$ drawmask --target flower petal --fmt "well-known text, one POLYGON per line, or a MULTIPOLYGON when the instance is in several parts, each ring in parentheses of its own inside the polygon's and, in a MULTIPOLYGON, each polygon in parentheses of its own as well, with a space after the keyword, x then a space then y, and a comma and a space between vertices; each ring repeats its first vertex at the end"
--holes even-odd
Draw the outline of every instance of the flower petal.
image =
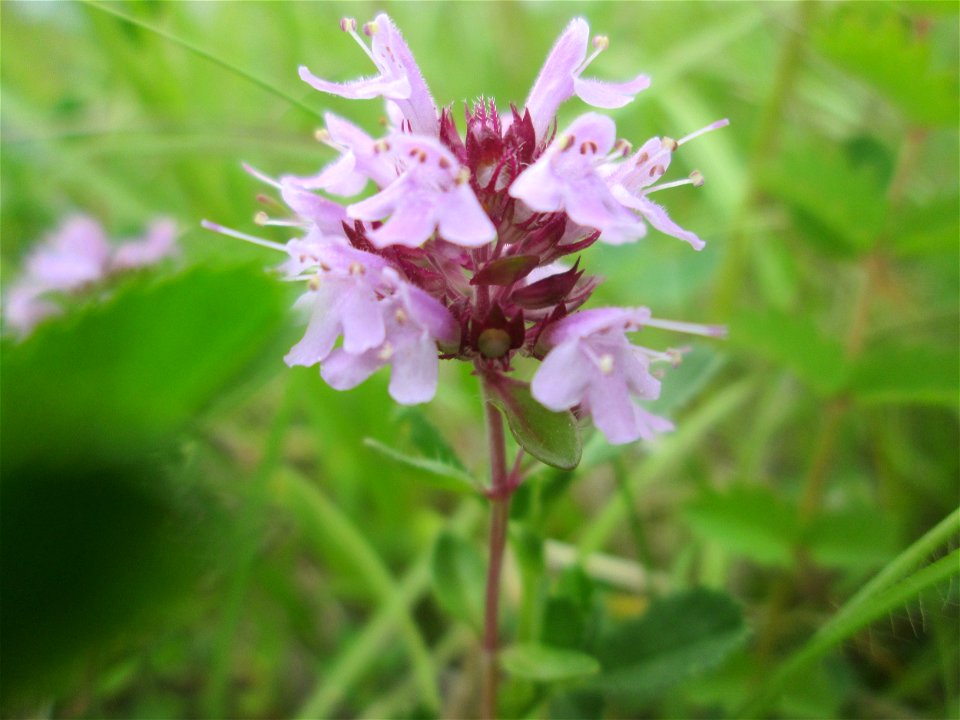
POLYGON ((593 379, 587 393, 589 407, 595 425, 611 444, 622 444, 631 442, 641 437, 634 410, 635 405, 631 399, 624 379, 617 374, 593 379))
POLYGON ((582 100, 591 106, 608 109, 619 108, 631 102, 637 93, 650 86, 650 77, 642 74, 630 81, 619 83, 611 83, 594 79, 575 78, 574 83, 574 92, 582 100))
POLYGON ((531 393, 536 400, 549 409, 556 411, 569 409, 580 403, 592 379, 598 371, 596 367, 581 351, 579 341, 573 340, 558 345, 549 352, 531 381, 531 393))
POLYGON ((436 226, 434 198, 415 195, 405 199, 403 203, 398 205, 391 216, 382 227, 368 232, 368 236, 376 247, 382 248, 392 245, 403 245, 409 247, 419 247, 432 235, 436 226))
POLYGON ((343 298, 337 305, 343 330, 343 349, 350 354, 358 354, 382 344, 385 338, 385 328, 382 311, 374 293, 366 283, 356 285, 343 293, 343 298))
POLYGON ((438 199, 436 211, 439 233, 446 240, 455 244, 467 247, 476 247, 484 245, 496 238, 496 229, 477 199, 468 184, 462 184, 443 194, 438 199))
POLYGON ((333 388, 337 390, 348 390, 355 387, 367 379, 385 363, 376 350, 370 350, 359 355, 353 355, 346 352, 341 347, 331 353, 321 365, 320 372, 322 378, 333 388))
POLYGON ((334 283, 323 283, 316 292, 308 292, 299 298, 294 307, 312 306, 311 316, 304 336, 284 357, 284 362, 289 366, 311 366, 324 360, 330 353, 340 332, 340 324, 336 312, 336 302, 339 290, 334 283))
POLYGON ((411 90, 409 80, 405 77, 386 77, 379 75, 342 83, 333 82, 322 79, 312 74, 306 66, 300 66, 299 71, 300 78, 319 91, 350 99, 370 99, 383 96, 394 99, 409 97, 411 90))
POLYGON ((574 18, 560 36, 551 50, 536 80, 524 105, 530 113, 538 139, 543 138, 560 105, 572 95, 574 90, 573 76, 586 57, 589 34, 589 26, 583 18, 574 18))
POLYGON ((408 405, 426 402, 432 399, 436 392, 438 376, 438 360, 436 343, 425 333, 417 338, 398 346, 393 357, 389 391, 392 398, 401 404, 408 405))
POLYGON ((669 218, 665 209, 644 196, 640 196, 633 205, 653 227, 662 232, 688 242, 696 250, 702 250, 705 246, 705 242, 694 233, 680 227, 669 218))

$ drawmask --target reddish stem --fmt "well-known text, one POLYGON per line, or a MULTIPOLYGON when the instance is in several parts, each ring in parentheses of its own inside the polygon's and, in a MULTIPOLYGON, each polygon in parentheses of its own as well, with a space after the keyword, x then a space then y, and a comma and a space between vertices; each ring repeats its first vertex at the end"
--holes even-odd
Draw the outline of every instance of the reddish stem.
POLYGON ((498 629, 498 615, 502 566, 506 540, 512 480, 507 474, 503 421, 499 411, 489 402, 485 402, 491 473, 491 526, 489 544, 489 561, 486 584, 483 647, 483 670, 482 717, 486 720, 494 720, 496 716, 497 696, 499 674, 497 659, 499 646, 498 629))

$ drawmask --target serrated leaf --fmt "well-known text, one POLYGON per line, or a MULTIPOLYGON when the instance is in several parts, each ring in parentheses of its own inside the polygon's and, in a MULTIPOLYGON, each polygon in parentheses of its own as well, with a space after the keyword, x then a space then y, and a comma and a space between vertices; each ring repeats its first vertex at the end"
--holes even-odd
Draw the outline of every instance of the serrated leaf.
POLYGON ((908 404, 956 406, 960 392, 960 359, 955 352, 944 351, 936 348, 887 345, 872 348, 865 353, 854 368, 851 386, 854 395, 858 402, 870 404, 908 404))
POLYGON ((747 557, 759 563, 787 567, 793 560, 793 544, 796 538, 797 526, 793 510, 779 500, 768 490, 758 487, 737 487, 724 494, 711 492, 700 497, 686 507, 685 514, 689 527, 702 537, 719 544, 728 550, 747 557))
POLYGON ((514 255, 499 258, 488 263, 477 272, 470 281, 470 285, 488 285, 505 286, 510 285, 526 276, 540 264, 540 257, 535 255, 514 255))
POLYGON ((569 412, 554 412, 544 407, 532 397, 528 384, 505 377, 501 377, 487 385, 489 391, 487 399, 504 412, 513 436, 526 451, 545 464, 568 470, 575 468, 579 463, 582 451, 582 445, 573 415, 569 412))
POLYGON ((431 561, 431 571, 433 590, 440 605, 446 612, 480 630, 483 620, 483 605, 485 577, 485 563, 476 548, 461 537, 445 532, 439 536, 435 545, 431 561))
POLYGON ((598 645, 597 656, 602 666, 601 674, 588 682, 588 687, 599 690, 625 704, 642 702, 661 693, 677 683, 710 670, 724 660, 746 640, 747 630, 739 606, 725 594, 705 589, 695 589, 654 602, 641 618, 613 626, 598 645))
POLYGON ((821 395, 826 396, 837 393, 845 386, 850 369, 839 341, 825 335, 807 317, 769 311, 740 313, 730 324, 730 344, 749 352, 758 354, 789 368, 801 379, 821 395))
POLYGON ((408 454, 387 445, 375 439, 367 437, 363 439, 364 445, 383 454, 391 459, 427 473, 427 475, 416 475, 417 479, 444 489, 460 492, 479 492, 480 488, 469 474, 460 467, 442 460, 408 454))
POLYGON ((504 668, 514 676, 540 682, 557 682, 595 675, 600 669, 600 664, 594 657, 577 651, 536 644, 516 644, 505 649, 501 655, 501 661, 504 668))

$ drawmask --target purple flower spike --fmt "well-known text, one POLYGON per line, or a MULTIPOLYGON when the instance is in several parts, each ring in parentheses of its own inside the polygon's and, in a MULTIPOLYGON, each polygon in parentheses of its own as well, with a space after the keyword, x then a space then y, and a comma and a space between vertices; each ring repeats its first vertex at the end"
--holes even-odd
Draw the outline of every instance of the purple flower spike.
POLYGON ((538 139, 543 139, 560 105, 575 94, 592 107, 615 108, 628 104, 637 93, 650 86, 650 78, 645 75, 640 75, 628 82, 613 84, 591 79, 584 79, 579 76, 598 54, 609 45, 605 36, 597 36, 594 40, 594 53, 587 59, 589 26, 583 18, 575 18, 557 40, 533 86, 524 107, 530 112, 538 139))
POLYGON ((355 38, 379 70, 379 75, 344 83, 331 82, 315 77, 304 65, 299 68, 300 78, 318 90, 349 99, 367 99, 382 97, 395 103, 415 133, 437 136, 438 130, 438 112, 428 88, 410 50, 398 29, 388 15, 381 13, 371 22, 364 25, 363 31, 372 37, 372 47, 368 48, 356 31, 357 25, 354 19, 343 19, 340 26, 355 38))
POLYGON ((600 240, 612 244, 620 244, 633 241, 644 235, 647 228, 613 194, 599 171, 614 144, 616 127, 610 118, 594 113, 587 113, 579 117, 561 134, 557 137, 535 163, 522 172, 510 187, 509 194, 523 202, 536 212, 550 212, 565 211, 571 220, 578 225, 601 230, 600 240))
POLYGON ((393 399, 404 406, 430 401, 436 393, 438 373, 437 341, 450 343, 456 341, 457 325, 447 309, 432 297, 415 287, 401 281, 393 274, 394 281, 397 285, 395 294, 379 303, 385 327, 385 337, 380 345, 359 354, 349 353, 345 347, 333 351, 321 367, 321 376, 334 388, 340 390, 350 389, 363 382, 377 370, 387 364, 391 365, 391 376, 388 390, 393 399))
POLYGON ((496 230, 468 183, 469 173, 440 142, 427 137, 399 134, 391 137, 386 146, 404 169, 400 177, 376 195, 347 207, 349 217, 371 221, 390 217, 383 226, 367 233, 370 239, 378 249, 397 244, 414 248, 422 245, 437 230, 442 238, 452 243, 466 247, 479 247, 495 239, 496 230))
POLYGON ((595 425, 613 445, 627 443, 649 434, 649 429, 657 424, 631 400, 631 395, 649 400, 659 397, 660 383, 649 371, 649 357, 626 340, 625 332, 638 329, 650 319, 650 312, 645 308, 600 308, 580 312, 557 322, 546 337, 554 346, 533 378, 531 389, 534 398, 548 408, 556 411, 567 410, 579 405, 592 414, 595 425))

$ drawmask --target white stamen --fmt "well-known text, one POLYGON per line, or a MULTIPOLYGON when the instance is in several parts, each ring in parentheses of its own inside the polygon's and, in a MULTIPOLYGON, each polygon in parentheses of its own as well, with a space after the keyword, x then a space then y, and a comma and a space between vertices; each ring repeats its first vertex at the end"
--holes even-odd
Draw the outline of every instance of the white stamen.
POLYGON ((236 238, 257 245, 286 253, 287 249, 284 245, 233 230, 207 220, 202 220, 200 225, 204 228, 220 234, 236 238))
POLYGON ((603 375, 611 375, 614 369, 614 357, 609 354, 602 354, 598 360, 598 367, 603 375))
POLYGON ((704 181, 702 174, 698 171, 694 171, 688 178, 680 180, 664 183, 650 187, 643 192, 645 194, 683 185, 692 185, 699 187, 703 185, 704 181))
POLYGON ((677 145, 682 145, 697 137, 710 131, 724 127, 730 124, 729 119, 722 119, 691 133, 677 141, 677 145))
POLYGON ((309 223, 296 220, 270 218, 268 214, 263 211, 258 211, 254 217, 254 221, 257 225, 264 226, 293 227, 304 229, 309 228, 309 223))
POLYGON ((606 36, 598 35, 593 38, 593 43, 594 50, 574 72, 572 76, 578 77, 602 51, 606 49, 609 45, 609 41, 606 36))
MULTIPOLYGON (((357 32, 357 24, 355 19, 349 18, 345 18, 340 24, 342 30, 349 33, 354 39, 364 52, 377 67, 380 68, 379 64, 376 60, 371 50, 357 32)), ((372 22, 368 22, 362 26, 362 30, 366 35, 371 36, 376 32, 376 24, 372 22)))
POLYGON ((385 341, 378 352, 377 356, 380 360, 385 361, 389 360, 394 354, 394 349, 392 345, 389 341, 385 341))
POLYGON ((241 165, 246 172, 259 180, 276 188, 281 188, 281 184, 276 180, 268 176, 245 162, 241 163, 241 165))
POLYGON ((718 325, 707 325, 649 318, 644 324, 649 327, 655 327, 667 330, 709 337, 725 337, 727 333, 726 327, 718 325))

